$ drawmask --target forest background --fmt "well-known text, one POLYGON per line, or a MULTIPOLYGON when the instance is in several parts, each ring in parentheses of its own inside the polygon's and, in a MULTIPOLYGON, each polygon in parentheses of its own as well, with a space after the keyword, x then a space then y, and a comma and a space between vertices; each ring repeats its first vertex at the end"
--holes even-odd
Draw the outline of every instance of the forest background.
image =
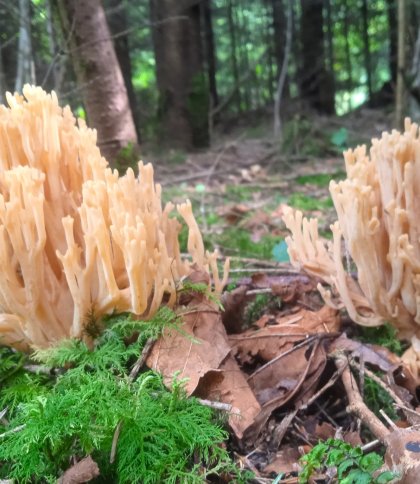
MULTIPOLYGON (((329 228, 336 215, 328 188, 329 181, 345 178, 342 151, 402 125, 405 116, 420 121, 420 0, 19 0, 15 2, 0 0, 0 103, 7 103, 6 92, 21 92, 25 83, 37 85, 48 91, 55 90, 61 106, 67 105, 97 131, 99 148, 111 164, 122 172, 141 158, 153 162, 157 180, 164 185, 163 199, 178 202, 190 197, 206 248, 219 250, 222 262, 230 256, 231 268, 226 293, 224 318, 232 333, 277 322, 292 315, 307 341, 314 344, 309 363, 297 339, 285 341, 294 348, 290 364, 281 364, 280 380, 297 380, 292 392, 316 391, 318 383, 340 377, 331 356, 320 355, 317 336, 308 339, 307 319, 299 323, 302 313, 315 325, 325 310, 313 286, 300 274, 291 272, 285 239, 288 233, 282 220, 285 204, 318 218, 321 237, 332 237, 329 228), (286 371, 299 368, 291 377, 286 371)), ((323 397, 320 405, 330 409, 338 402, 332 415, 338 423, 331 426, 309 406, 307 413, 297 392, 296 410, 290 411, 287 391, 273 407, 277 412, 258 438, 255 427, 245 447, 234 447, 237 462, 267 479, 284 474, 284 462, 274 464, 281 442, 294 443, 288 464, 290 473, 297 474, 296 461, 321 439, 337 436, 340 428, 356 428, 345 409, 344 388, 339 386, 324 395, 327 384, 316 395, 323 397), (253 450, 264 440, 263 450, 258 454, 253 450), (297 450, 296 441, 309 447, 297 450)), ((108 462, 109 447, 118 439, 120 420, 113 407, 105 408, 115 419, 106 424, 106 443, 99 449, 89 442, 76 451, 79 458, 96 448, 98 458, 108 462)), ((375 331, 370 334, 343 319, 350 338, 381 344, 399 354, 404 350, 391 330, 384 343, 375 331)), ((366 377, 366 399, 377 414, 387 405, 388 415, 397 416, 388 400, 379 398, 379 387, 366 377)), ((58 460, 54 454, 48 463, 54 476, 65 470, 70 459, 65 451, 58 460)), ((119 472, 139 471, 124 465, 132 460, 131 453, 120 451, 119 472)), ((22 459, 20 442, 6 459, 17 464, 22 459)), ((87 407, 79 435, 91 430, 91 419, 87 407)), ((373 437, 360 434, 359 422, 353 445, 360 445, 373 437)), ((117 349, 124 367, 134 354, 117 349)), ((187 249, 187 231, 185 226, 180 235, 181 250, 187 249)), ((175 473, 174 466, 162 461, 159 472, 175 473)), ((267 377, 261 394, 272 389, 274 380, 267 377)), ((4 477, 19 468, 0 466, 4 477)), ((69 424, 64 419, 60 427, 66 440, 69 424)), ((405 402, 410 402, 418 386, 413 384, 405 402)), ((37 439, 33 455, 50 455, 38 447, 37 439)), ((69 377, 75 403, 81 399, 69 377)), ((98 460, 106 480, 110 469, 98 460)), ((32 398, 25 380, 24 399, 32 398)), ((123 426, 120 442, 128 448, 123 426)), ((198 463, 190 472, 204 472, 198 463)), ((241 392, 233 398, 246 403, 241 392)), ((28 465, 27 476, 34 476, 33 468, 28 465)), ((369 363, 378 367, 376 354, 369 363)), ((33 428, 44 424, 43 415, 33 428)), ((92 398, 92 408, 102 407, 92 398)), ((122 412, 129 413, 131 399, 122 412)), ((48 421, 44 431, 53 433, 48 421)), ((89 385, 98 378, 90 374, 89 385)), ((169 373, 179 369, 175 362, 169 373)), ((132 440, 138 441, 138 427, 132 440)), ((0 400, 5 408, 7 395, 0 400)), ((51 409, 59 408, 52 399, 51 409)), ((177 453, 172 462, 181 461, 177 453)))
MULTIPOLYGON (((418 116, 420 80, 420 2, 416 0, 195 0, 89 0, 20 0, 16 2, 0 1, 0 101, 5 102, 5 91, 20 91, 25 83, 37 84, 48 90, 55 89, 61 104, 67 104, 98 131, 98 143, 108 160, 125 165, 137 160, 139 152, 156 154, 163 147, 173 150, 165 159, 185 160, 185 152, 208 147, 219 132, 232 132, 232 127, 246 124, 256 126, 261 119, 271 120, 276 111, 275 134, 278 142, 283 126, 295 126, 296 115, 344 115, 365 106, 371 108, 393 108, 393 102, 398 98, 397 114, 390 127, 401 122, 404 115, 418 116), (398 54, 398 34, 402 50, 398 54), (400 85, 397 97, 398 76, 400 85)), ((272 136, 272 128, 265 125, 265 136, 272 136)))

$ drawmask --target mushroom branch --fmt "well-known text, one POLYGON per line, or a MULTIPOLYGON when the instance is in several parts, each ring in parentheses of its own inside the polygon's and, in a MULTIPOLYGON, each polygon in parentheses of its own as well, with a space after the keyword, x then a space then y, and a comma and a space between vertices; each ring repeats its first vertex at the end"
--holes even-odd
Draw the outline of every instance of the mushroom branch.
POLYGON ((160 185, 154 183, 152 165, 139 162, 137 178, 130 168, 123 177, 110 168, 96 145, 96 131, 87 128, 83 120, 76 121, 69 108, 61 108, 54 92, 48 94, 39 87, 24 86, 23 96, 7 94, 8 107, 0 105, 0 265, 0 342, 23 349, 33 346, 44 347, 62 338, 83 337, 88 315, 94 312, 96 317, 115 312, 130 312, 143 318, 150 318, 163 303, 174 306, 178 282, 197 266, 213 276, 215 292, 220 292, 227 276, 228 262, 224 269, 224 279, 220 278, 217 266, 217 254, 206 252, 189 200, 176 208, 190 229, 188 247, 192 260, 182 260, 178 240, 181 224, 171 214, 175 207, 170 202, 162 209, 160 185))
MULTIPOLYGON (((330 181, 330 191, 339 220, 332 225, 333 241, 326 243, 319 238, 316 219, 307 220, 298 212, 288 209, 283 219, 292 234, 287 240, 290 257, 293 264, 320 278, 331 286, 354 321, 364 326, 377 326, 387 321, 397 328, 401 338, 412 338, 413 346, 404 356, 417 376, 420 365, 420 354, 416 349, 420 349, 420 322, 420 238, 418 221, 420 217, 420 145, 418 125, 406 119, 404 134, 394 130, 390 133, 383 133, 381 139, 374 139, 368 155, 365 145, 344 153, 347 175, 345 180, 338 182, 330 181), (343 266, 342 238, 347 252, 357 269, 357 283, 343 266)), ((327 302, 334 304, 332 293, 319 285, 320 290, 327 302)))

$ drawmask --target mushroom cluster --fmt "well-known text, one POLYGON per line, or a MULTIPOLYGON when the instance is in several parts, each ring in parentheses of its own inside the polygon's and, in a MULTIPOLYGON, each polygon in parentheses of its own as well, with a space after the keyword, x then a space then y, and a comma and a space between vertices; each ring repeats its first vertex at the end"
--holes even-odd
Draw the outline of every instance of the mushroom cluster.
MULTIPOLYGON (((353 320, 361 325, 375 326, 388 322, 398 329, 400 338, 414 338, 415 344, 420 336, 420 142, 418 125, 406 119, 404 132, 383 133, 382 138, 372 140, 372 146, 368 155, 365 145, 344 153, 347 175, 345 180, 338 182, 330 181, 330 191, 339 220, 332 225, 333 241, 325 244, 318 235, 317 221, 304 219, 301 213, 288 210, 283 218, 292 235, 287 240, 290 257, 293 264, 320 278, 333 287, 353 320), (351 270, 346 270, 343 264, 344 254, 350 263, 354 263, 358 278, 352 278, 351 270), (341 246, 344 238, 344 252, 341 246)), ((324 297, 330 304, 334 303, 330 292, 319 286, 324 297)))
POLYGON ((0 266, 0 343, 23 349, 33 346, 44 347, 62 338, 83 336, 88 315, 93 311, 96 317, 113 312, 130 312, 145 318, 151 317, 163 302, 171 306, 175 303, 178 282, 191 272, 193 265, 212 274, 215 292, 220 292, 224 282, 219 277, 216 260, 218 254, 205 251, 200 232, 188 201, 177 208, 189 228, 188 249, 192 258, 182 260, 178 240, 181 224, 170 215, 174 208, 170 202, 162 209, 160 186, 154 184, 152 165, 140 163, 138 178, 130 168, 123 177, 109 167, 96 145, 96 131, 87 128, 83 120, 76 121, 69 108, 60 108, 55 92, 48 94, 40 88, 25 86, 23 96, 7 94, 8 107, 0 105, 0 266))

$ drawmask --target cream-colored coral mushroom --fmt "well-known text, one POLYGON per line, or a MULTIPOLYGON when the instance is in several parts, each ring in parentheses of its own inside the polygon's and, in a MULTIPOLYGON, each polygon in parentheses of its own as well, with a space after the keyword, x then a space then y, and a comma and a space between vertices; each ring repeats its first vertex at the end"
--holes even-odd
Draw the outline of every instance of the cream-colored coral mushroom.
MULTIPOLYGON (((23 96, 7 94, 8 107, 0 106, 0 264, 0 343, 26 349, 29 345, 46 346, 62 338, 83 336, 87 315, 93 311, 96 317, 113 312, 130 312, 145 318, 152 316, 163 302, 171 306, 175 303, 178 280, 190 273, 193 264, 213 274, 216 291, 220 291, 225 280, 220 280, 216 263, 216 254, 205 253, 200 233, 189 202, 177 208, 189 226, 189 246, 191 260, 182 260, 178 242, 180 223, 170 215, 174 207, 169 203, 162 209, 160 186, 154 184, 152 166, 139 163, 139 177, 130 168, 123 177, 111 170, 96 145, 96 131, 87 128, 83 120, 76 121, 68 107, 61 109, 54 93, 48 94, 39 88, 25 86, 23 96)), ((225 279, 229 267, 225 264, 225 279)))
MULTIPOLYGON (((420 231, 419 227, 420 211, 420 142, 418 125, 406 120, 404 133, 384 133, 380 139, 373 139, 369 155, 364 146, 344 152, 347 176, 344 181, 330 183, 330 191, 337 212, 338 220, 332 227, 334 242, 326 244, 319 239, 316 220, 305 221, 300 213, 287 212, 284 219, 292 234, 287 240, 292 263, 321 278, 335 289, 353 320, 362 325, 378 325, 387 321, 397 328, 400 338, 420 337, 420 231), (342 260, 341 238, 357 269, 357 282, 345 271, 342 260)), ((323 289, 327 299, 332 296, 323 289)))

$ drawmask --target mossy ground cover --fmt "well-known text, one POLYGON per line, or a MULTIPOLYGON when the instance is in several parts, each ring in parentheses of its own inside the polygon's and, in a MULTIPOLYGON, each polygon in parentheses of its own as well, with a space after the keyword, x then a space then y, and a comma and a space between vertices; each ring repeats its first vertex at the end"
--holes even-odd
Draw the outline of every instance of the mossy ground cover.
POLYGON ((177 317, 169 309, 162 309, 153 320, 146 323, 131 320, 128 316, 110 318, 92 350, 83 342, 74 340, 65 341, 53 348, 36 352, 32 358, 44 372, 39 375, 35 366, 28 367, 29 361, 25 355, 3 348, 0 369, 1 382, 0 405, 5 411, 1 425, 0 476, 20 482, 54 482, 70 466, 73 459, 77 460, 90 454, 99 465, 102 474, 96 482, 140 483, 181 482, 202 482, 210 475, 226 474, 241 480, 240 474, 233 465, 223 443, 228 437, 222 421, 211 408, 202 405, 193 398, 187 398, 183 389, 183 382, 174 375, 172 388, 168 389, 164 386, 161 376, 151 371, 144 371, 134 379, 128 375, 148 338, 156 338, 165 326, 177 327, 177 317), (116 445, 115 462, 109 463, 117 426, 121 429, 116 445), (45 367, 51 370, 45 375, 45 367))

